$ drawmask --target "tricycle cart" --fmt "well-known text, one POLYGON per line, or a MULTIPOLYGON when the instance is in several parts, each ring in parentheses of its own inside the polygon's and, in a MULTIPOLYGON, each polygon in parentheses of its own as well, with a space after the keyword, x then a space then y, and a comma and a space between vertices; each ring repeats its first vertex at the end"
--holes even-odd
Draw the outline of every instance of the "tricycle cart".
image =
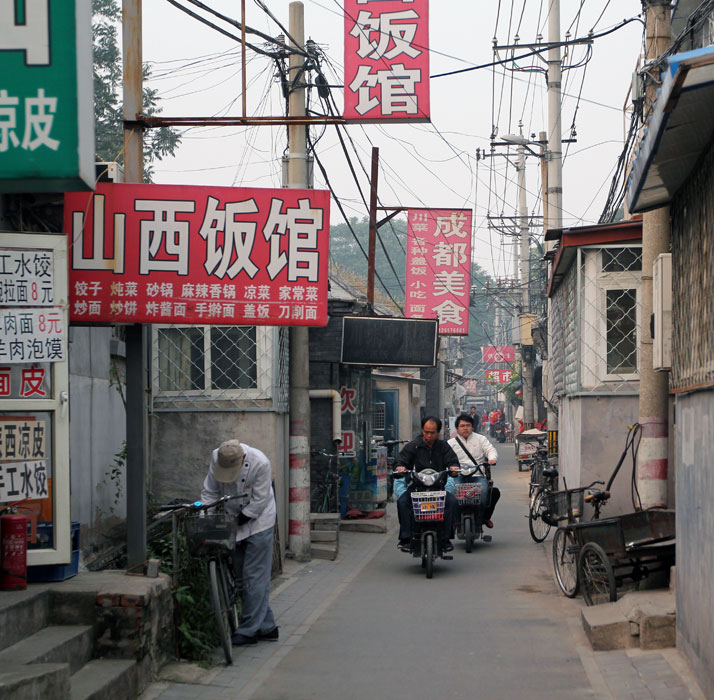
POLYGON ((544 451, 547 457, 547 432, 535 429, 531 429, 515 435, 515 448, 518 470, 530 469, 534 461, 539 450, 544 451))
POLYGON ((675 510, 650 509, 590 522, 569 524, 567 528, 574 536, 578 549, 578 577, 586 604, 592 605, 617 601, 617 583, 627 579, 641 581, 654 572, 668 570, 674 564, 675 552, 675 510))

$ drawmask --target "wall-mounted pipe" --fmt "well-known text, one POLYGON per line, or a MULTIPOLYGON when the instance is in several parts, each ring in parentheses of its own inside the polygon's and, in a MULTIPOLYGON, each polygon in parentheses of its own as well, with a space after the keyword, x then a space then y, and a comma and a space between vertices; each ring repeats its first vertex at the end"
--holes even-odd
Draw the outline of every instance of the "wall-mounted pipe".
POLYGON ((342 438, 341 421, 341 397, 339 392, 333 389, 317 389, 315 390, 309 390, 309 398, 321 399, 332 399, 332 419, 333 441, 341 442, 342 438))

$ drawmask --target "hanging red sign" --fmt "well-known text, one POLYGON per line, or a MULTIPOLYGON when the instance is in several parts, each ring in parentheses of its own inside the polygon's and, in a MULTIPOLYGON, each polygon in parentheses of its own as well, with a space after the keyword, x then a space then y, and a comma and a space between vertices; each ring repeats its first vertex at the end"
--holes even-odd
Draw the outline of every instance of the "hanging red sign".
POLYGON ((345 42, 344 118, 351 121, 368 122, 381 121, 404 122, 411 121, 426 122, 430 119, 428 23, 428 0, 344 0, 345 24, 345 42))
POLYGON ((494 369, 487 369, 486 372, 486 382, 490 384, 500 383, 499 384, 507 383, 511 380, 512 374, 512 370, 508 369, 504 370, 494 369))
POLYGON ((89 323, 172 323, 189 324, 321 326, 327 325, 327 298, 329 231, 329 191, 101 183, 95 193, 69 193, 65 195, 65 231, 71 236, 69 257, 70 321, 89 323))
POLYGON ((516 355, 514 346, 482 346, 483 363, 510 363, 515 361, 516 355))
POLYGON ((472 214, 470 210, 412 210, 408 210, 406 294, 405 317, 410 318, 439 318, 439 335, 467 335, 469 322, 471 241, 472 214))

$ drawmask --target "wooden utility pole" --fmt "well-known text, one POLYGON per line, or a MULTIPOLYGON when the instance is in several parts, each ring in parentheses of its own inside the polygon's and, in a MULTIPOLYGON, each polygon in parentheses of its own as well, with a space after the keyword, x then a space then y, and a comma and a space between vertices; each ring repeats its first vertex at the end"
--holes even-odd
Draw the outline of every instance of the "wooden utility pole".
MULTIPOLYGON (((148 444, 147 378, 148 366, 145 349, 150 327, 140 324, 126 326, 126 377, 127 513, 127 571, 142 571, 146 556, 146 483, 148 444)), ((124 155, 125 181, 135 183, 143 182, 143 129, 138 122, 143 106, 142 83, 142 0, 122 0, 122 14, 124 155)))

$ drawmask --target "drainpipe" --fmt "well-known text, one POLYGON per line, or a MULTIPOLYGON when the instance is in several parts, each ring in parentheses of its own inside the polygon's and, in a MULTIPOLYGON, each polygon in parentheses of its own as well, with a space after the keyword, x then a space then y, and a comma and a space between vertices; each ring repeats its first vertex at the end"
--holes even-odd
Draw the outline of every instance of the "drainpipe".
POLYGON ((342 442, 341 419, 341 397, 339 392, 333 389, 319 389, 315 390, 309 390, 309 399, 332 399, 332 415, 333 437, 333 442, 342 442))

